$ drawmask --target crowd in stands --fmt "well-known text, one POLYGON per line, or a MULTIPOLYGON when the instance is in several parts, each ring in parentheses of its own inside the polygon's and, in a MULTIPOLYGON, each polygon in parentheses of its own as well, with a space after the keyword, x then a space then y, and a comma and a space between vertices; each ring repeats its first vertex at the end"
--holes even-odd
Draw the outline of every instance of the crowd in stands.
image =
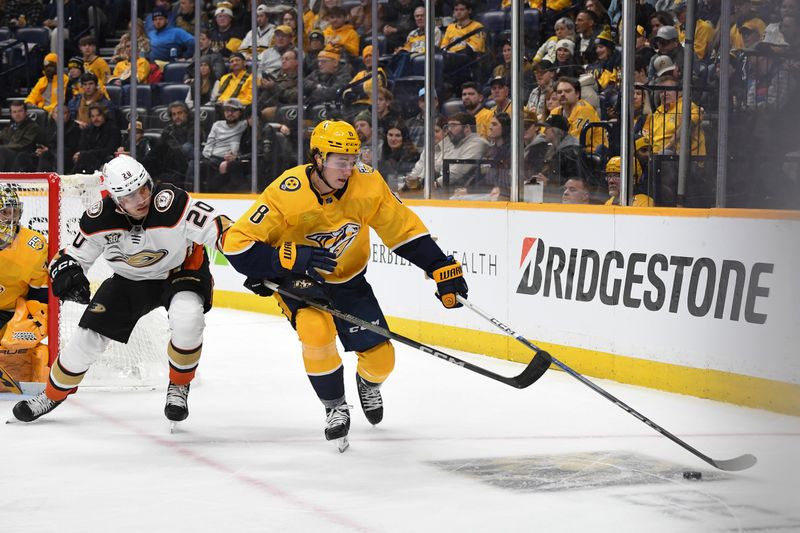
POLYGON ((611 0, 528 0, 525 5, 521 102, 512 102, 509 0, 440 0, 436 1, 434 117, 424 114, 425 3, 420 0, 311 0, 300 15, 295 4, 261 0, 256 7, 256 28, 252 28, 248 2, 236 0, 203 1, 200 34, 194 35, 195 0, 142 2, 141 18, 137 20, 136 65, 132 65, 130 26, 121 0, 65 0, 67 58, 56 57, 55 0, 6 1, 0 20, 11 42, 22 28, 41 28, 45 36, 24 58, 37 58, 35 78, 25 87, 2 86, 5 112, 0 137, 0 171, 45 171, 54 169, 57 63, 64 63, 66 172, 91 172, 128 147, 134 134, 137 154, 154 177, 192 188, 194 128, 201 128, 201 190, 219 192, 249 191, 251 182, 252 86, 258 84, 257 187, 262 187, 298 160, 297 139, 323 118, 342 118, 353 123, 362 141, 362 160, 377 167, 393 189, 404 195, 419 195, 425 181, 425 123, 434 121, 434 174, 430 179, 436 195, 457 199, 508 200, 511 188, 511 116, 515 108, 524 116, 521 186, 539 190, 545 201, 618 204, 620 187, 620 88, 633 82, 635 161, 630 199, 635 205, 713 205, 717 136, 729 137, 729 196, 734 206, 777 207, 800 186, 800 143, 794 125, 800 116, 800 0, 734 0, 731 28, 720 28, 720 0, 698 0, 693 45, 685 48, 686 0, 637 0, 634 80, 622 79, 621 1, 611 0), (720 32, 728 33, 731 43, 731 132, 717 132, 720 32), (690 162, 685 199, 677 196, 683 108, 690 105, 690 162), (379 55, 377 116, 372 118, 372 55, 379 55), (138 122, 130 124, 130 82, 136 75, 138 122), (306 124, 297 125, 297 97, 302 87, 306 124), (199 85, 202 124, 194 124, 195 87, 199 85), (199 80, 194 80, 195 37, 200 45, 199 80), (378 42, 372 43, 373 9, 377 9, 378 42), (683 99, 682 80, 691 80, 691 98, 683 99), (685 54, 693 54, 693 71, 683 72, 685 54), (372 146, 372 127, 377 127, 378 146, 372 146))

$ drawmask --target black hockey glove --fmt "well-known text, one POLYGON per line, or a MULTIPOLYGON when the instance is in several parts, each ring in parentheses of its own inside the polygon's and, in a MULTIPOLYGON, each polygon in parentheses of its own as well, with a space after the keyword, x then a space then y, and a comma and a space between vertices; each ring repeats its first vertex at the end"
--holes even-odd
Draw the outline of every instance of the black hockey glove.
POLYGON ((289 273, 308 276, 321 284, 324 280, 318 271, 333 272, 337 264, 336 255, 323 248, 296 244, 292 242, 285 242, 277 249, 277 253, 273 258, 273 270, 281 276, 289 275, 289 273))
MULTIPOLYGON (((332 303, 330 297, 322 284, 318 283, 307 276, 289 276, 282 281, 279 285, 280 288, 308 301, 331 307, 332 303)), ((297 300, 304 303, 303 300, 297 300)))
POLYGON ((457 301, 456 295, 467 298, 468 289, 467 284, 464 278, 461 264, 451 256, 447 256, 446 260, 432 265, 431 270, 428 274, 437 284, 437 291, 435 295, 441 301, 446 309, 461 307, 463 305, 457 301))
POLYGON ((50 270, 51 283, 53 294, 60 299, 72 301, 83 304, 88 304, 90 300, 90 292, 89 283, 79 263, 74 258, 64 253, 51 263, 50 270))
POLYGON ((257 295, 264 297, 268 297, 272 295, 273 291, 264 284, 265 280, 258 278, 248 277, 243 284, 245 288, 251 291, 257 295))

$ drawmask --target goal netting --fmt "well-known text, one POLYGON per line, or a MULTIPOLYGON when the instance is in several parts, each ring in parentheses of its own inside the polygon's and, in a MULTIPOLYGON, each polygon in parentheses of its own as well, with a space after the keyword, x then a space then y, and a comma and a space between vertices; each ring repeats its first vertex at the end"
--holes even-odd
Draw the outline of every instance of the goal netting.
MULTIPOLYGON (((79 229, 79 218, 89 206, 102 199, 99 175, 16 174, 0 173, 0 186, 11 186, 16 190, 23 205, 21 224, 45 235, 48 240, 49 257, 72 242, 79 229)), ((166 350, 169 334, 167 315, 162 307, 140 319, 127 345, 112 340, 106 352, 91 366, 80 386, 116 389, 165 387, 168 381, 168 365, 166 350)), ((57 302, 52 293, 49 308, 49 336, 47 340, 51 363, 70 338, 87 306, 71 302, 57 302)), ((93 294, 102 282, 111 275, 112 270, 101 256, 91 267, 87 274, 93 294)))

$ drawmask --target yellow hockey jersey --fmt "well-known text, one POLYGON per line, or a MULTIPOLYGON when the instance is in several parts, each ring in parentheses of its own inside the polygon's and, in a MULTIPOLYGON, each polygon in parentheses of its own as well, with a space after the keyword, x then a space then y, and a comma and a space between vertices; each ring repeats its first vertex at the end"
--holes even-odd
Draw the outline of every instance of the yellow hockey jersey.
POLYGON ((43 288, 48 286, 49 275, 47 265, 47 243, 45 237, 39 233, 22 226, 17 236, 11 245, 0 251, 0 310, 14 311, 17 297, 26 298, 30 288, 43 288))
POLYGON ((380 173, 359 162, 354 168, 347 184, 343 189, 321 196, 310 182, 311 165, 297 166, 286 171, 266 188, 250 208, 227 232, 223 248, 224 253, 229 256, 245 253, 257 243, 264 243, 275 248, 286 242, 292 242, 303 245, 323 247, 336 255, 337 265, 333 273, 322 273, 327 283, 344 283, 363 272, 367 265, 371 253, 369 227, 373 228, 385 244, 393 250, 429 232, 418 216, 400 201, 390 190, 380 173))
POLYGON ((486 50, 486 40, 485 31, 476 31, 484 29, 483 25, 476 21, 472 20, 468 25, 461 27, 454 22, 447 26, 443 37, 440 44, 441 48, 445 49, 449 52, 454 53, 459 52, 468 47, 472 49, 474 53, 484 53, 486 50), (469 37, 460 41, 449 48, 446 47, 451 43, 472 32, 476 32, 469 37))

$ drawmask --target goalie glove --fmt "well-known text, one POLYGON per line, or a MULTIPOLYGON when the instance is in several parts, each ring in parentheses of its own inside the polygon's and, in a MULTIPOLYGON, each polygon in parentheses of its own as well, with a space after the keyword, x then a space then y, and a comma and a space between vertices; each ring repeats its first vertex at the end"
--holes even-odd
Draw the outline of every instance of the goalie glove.
POLYGON ((61 254, 54 259, 50 266, 51 286, 54 295, 60 299, 72 301, 83 304, 88 304, 90 299, 90 292, 89 283, 78 261, 66 254, 61 254))
POLYGON ((48 328, 47 317, 47 305, 33 300, 28 301, 19 297, 16 302, 15 311, 13 316, 6 325, 5 332, 0 342, 3 347, 11 349, 29 349, 38 345, 47 335, 48 328))
POLYGON ((264 297, 268 297, 272 295, 273 291, 264 284, 264 280, 258 278, 248 277, 244 282, 243 286, 257 295, 264 297))
POLYGON ((457 301, 456 296, 467 297, 468 289, 467 284, 464 278, 461 264, 451 256, 447 256, 446 260, 432 265, 431 270, 428 274, 437 284, 437 291, 435 295, 442 303, 446 309, 461 307, 463 305, 457 301))
POLYGON ((297 244, 293 242, 285 242, 278 248, 277 253, 273 258, 273 270, 279 275, 283 277, 291 273, 296 275, 307 276, 320 283, 325 282, 318 270, 331 273, 337 265, 336 255, 323 248, 297 244))

